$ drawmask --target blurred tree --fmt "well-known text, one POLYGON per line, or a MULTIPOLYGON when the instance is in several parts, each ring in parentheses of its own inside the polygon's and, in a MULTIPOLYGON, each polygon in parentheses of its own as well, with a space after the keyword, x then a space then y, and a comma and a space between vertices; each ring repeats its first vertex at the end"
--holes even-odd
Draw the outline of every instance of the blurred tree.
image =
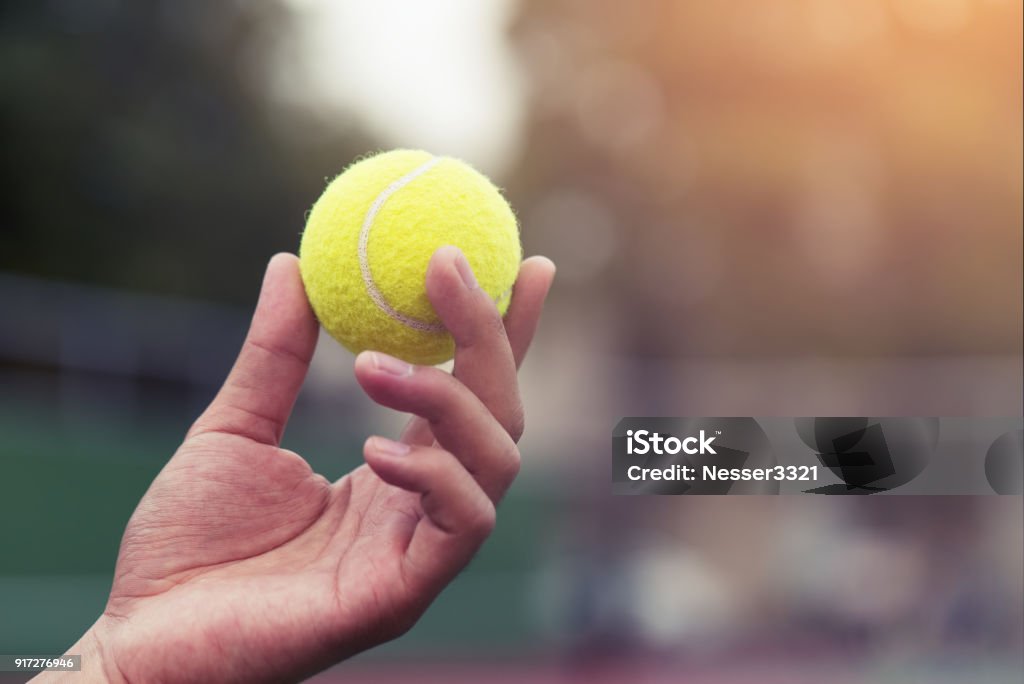
POLYGON ((266 74, 280 36, 288 32, 290 13, 278 2, 210 3, 199 0, 127 3, 116 0, 88 3, 57 0, 39 3, 6 3, 0 11, 0 140, 4 153, 0 166, 0 225, 0 269, 151 291, 251 302, 264 261, 276 250, 296 250, 305 212, 329 177, 369 144, 363 135, 339 125, 327 128, 273 102, 266 74))

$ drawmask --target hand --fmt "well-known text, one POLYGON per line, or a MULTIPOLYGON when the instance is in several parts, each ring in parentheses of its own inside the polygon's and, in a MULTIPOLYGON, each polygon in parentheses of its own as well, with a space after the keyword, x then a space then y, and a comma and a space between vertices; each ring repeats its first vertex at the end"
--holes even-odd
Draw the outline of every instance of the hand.
POLYGON ((172 682, 251 682, 296 680, 405 632, 471 558, 494 527, 495 507, 519 470, 517 442, 524 425, 515 372, 534 333, 555 269, 548 259, 535 258, 524 261, 504 324, 489 296, 459 275, 470 269, 458 249, 442 248, 432 258, 426 278, 428 297, 456 341, 455 374, 408 364, 376 352, 361 353, 354 364, 357 380, 378 404, 415 415, 399 443, 373 436, 364 445, 366 463, 332 484, 314 472, 299 455, 278 446, 314 350, 319 328, 306 300, 295 256, 281 254, 271 260, 247 339, 225 384, 146 493, 129 522, 122 541, 110 597, 103 615, 76 646, 99 679, 172 682))

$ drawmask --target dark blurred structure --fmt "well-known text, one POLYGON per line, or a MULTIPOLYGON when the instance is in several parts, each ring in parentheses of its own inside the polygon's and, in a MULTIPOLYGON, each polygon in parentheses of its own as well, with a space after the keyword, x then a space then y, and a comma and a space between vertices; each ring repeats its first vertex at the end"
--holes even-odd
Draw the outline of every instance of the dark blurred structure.
POLYGON ((279 36, 288 34, 290 14, 279 3, 117 2, 82 3, 57 0, 38 3, 7 3, 0 11, 0 142, 3 146, 0 263, 3 270, 153 292, 249 303, 263 264, 272 252, 295 249, 306 209, 326 179, 338 172, 341 163, 366 150, 365 135, 284 116, 267 97, 264 72, 279 36), (308 139, 288 132, 301 126, 308 139))

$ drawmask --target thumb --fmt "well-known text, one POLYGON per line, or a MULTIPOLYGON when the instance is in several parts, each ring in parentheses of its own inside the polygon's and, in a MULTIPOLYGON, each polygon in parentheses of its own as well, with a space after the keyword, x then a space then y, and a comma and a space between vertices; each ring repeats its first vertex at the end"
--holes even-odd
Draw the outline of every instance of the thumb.
POLYGON ((269 262, 250 328, 239 355, 223 386, 209 407, 198 419, 189 433, 189 437, 208 432, 223 432, 243 436, 258 442, 274 445, 279 443, 292 408, 308 369, 317 341, 318 325, 305 294, 296 255, 282 253, 274 256, 269 262))

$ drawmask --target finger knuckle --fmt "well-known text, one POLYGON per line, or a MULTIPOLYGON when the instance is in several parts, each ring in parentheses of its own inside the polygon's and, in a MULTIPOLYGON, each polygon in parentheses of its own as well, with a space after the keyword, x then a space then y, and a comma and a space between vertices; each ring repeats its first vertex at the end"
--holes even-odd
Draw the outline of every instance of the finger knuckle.
POLYGON ((472 532, 478 536, 484 537, 490 534, 493 530, 496 524, 496 509, 492 502, 484 497, 481 502, 474 510, 469 526, 472 532))
POLYGON ((503 455, 501 459, 501 470, 502 480, 506 485, 514 480, 518 475, 521 469, 521 455, 518 449, 512 444, 503 455))
POLYGON ((525 431, 525 412, 522 403, 517 403, 512 410, 507 423, 507 431, 514 442, 518 443, 525 431))
POLYGON ((486 300, 485 306, 488 307, 479 316, 475 317, 471 325, 467 325, 456 337, 456 344, 463 349, 468 349, 483 345, 491 345, 493 340, 504 340, 507 334, 503 318, 491 300, 486 300))
POLYGON ((505 327, 505 323, 499 311, 492 303, 485 318, 486 322, 486 329, 489 334, 501 339, 506 338, 507 332, 505 327))

